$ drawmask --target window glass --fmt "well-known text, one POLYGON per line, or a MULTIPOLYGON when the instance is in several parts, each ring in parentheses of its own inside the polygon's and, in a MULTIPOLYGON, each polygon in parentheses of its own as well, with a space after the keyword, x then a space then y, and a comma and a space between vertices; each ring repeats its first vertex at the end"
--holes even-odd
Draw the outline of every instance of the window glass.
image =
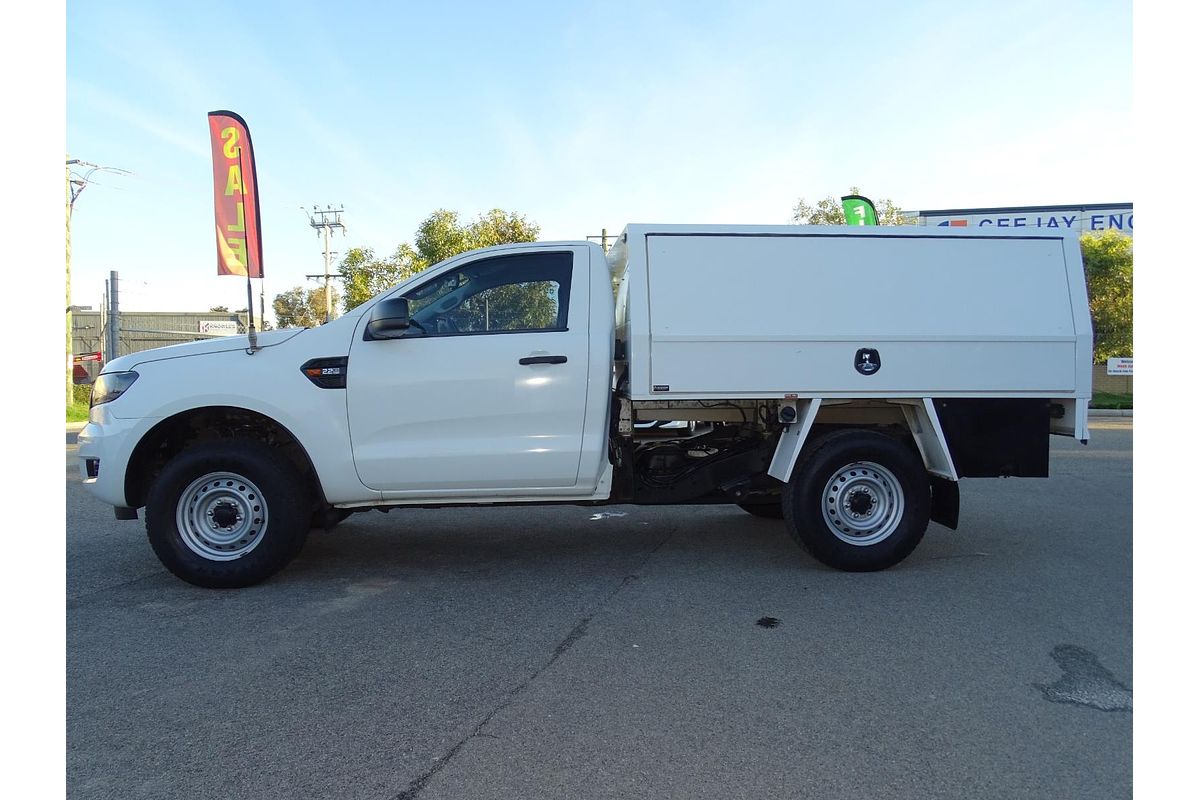
POLYGON ((570 252, 557 252, 494 257, 473 262, 407 292, 411 319, 415 320, 414 335, 447 335, 473 333, 561 330, 566 329, 572 257, 570 252))

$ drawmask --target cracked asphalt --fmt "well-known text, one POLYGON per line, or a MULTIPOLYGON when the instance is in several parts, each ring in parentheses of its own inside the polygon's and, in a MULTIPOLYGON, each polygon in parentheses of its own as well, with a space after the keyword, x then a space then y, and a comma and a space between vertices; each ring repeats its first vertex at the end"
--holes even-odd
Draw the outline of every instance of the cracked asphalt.
POLYGON ((67 780, 73 798, 551 798, 708 797, 919 798, 1110 798, 1131 796, 1132 677, 1131 420, 1092 420, 1092 443, 1052 440, 1051 480, 965 480, 960 531, 933 526, 912 558, 886 573, 854 575, 829 571, 798 550, 780 522, 751 517, 735 507, 614 507, 600 510, 568 507, 400 511, 354 515, 332 533, 313 532, 301 557, 275 579, 252 589, 221 592, 190 587, 164 572, 149 549, 141 522, 119 522, 80 486, 71 434, 67 444, 67 780))

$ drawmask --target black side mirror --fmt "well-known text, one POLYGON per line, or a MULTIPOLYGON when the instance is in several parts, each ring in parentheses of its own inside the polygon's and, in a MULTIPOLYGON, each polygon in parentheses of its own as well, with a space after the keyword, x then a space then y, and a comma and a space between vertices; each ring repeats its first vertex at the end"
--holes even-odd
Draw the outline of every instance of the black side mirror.
POLYGON ((366 329, 366 338, 378 340, 383 339, 394 339, 401 338, 410 326, 408 298, 400 297, 385 299, 373 307, 366 329))

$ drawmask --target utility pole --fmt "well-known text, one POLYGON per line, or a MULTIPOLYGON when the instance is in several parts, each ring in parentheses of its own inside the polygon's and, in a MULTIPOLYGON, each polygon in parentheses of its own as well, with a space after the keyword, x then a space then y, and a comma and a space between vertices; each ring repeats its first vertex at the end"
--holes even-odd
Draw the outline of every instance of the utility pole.
POLYGON ((109 282, 106 278, 104 285, 104 292, 103 303, 101 307, 101 326, 102 338, 100 346, 102 351, 102 355, 103 363, 107 363, 112 357, 111 351, 109 346, 110 342, 108 313, 110 308, 109 293, 109 282))
POLYGON ((335 229, 340 229, 344 237, 346 228, 342 221, 341 216, 345 210, 339 206, 336 210, 327 204, 326 210, 320 210, 314 205, 311 213, 308 214, 310 227, 321 232, 324 244, 324 275, 306 275, 307 278, 323 278, 325 291, 325 324, 332 319, 332 303, 330 287, 331 273, 330 274, 331 256, 336 254, 330 252, 330 234, 335 229))
MULTIPOLYGON (((610 247, 610 237, 606 227, 602 227, 600 235, 589 235, 586 237, 588 241, 598 239, 604 253, 607 255, 610 247)), ((618 289, 618 284, 614 275, 612 281, 612 287, 615 299, 618 289)), ((617 237, 613 237, 614 241, 617 237)))
POLYGON ((110 271, 109 288, 109 310, 108 314, 109 352, 105 363, 119 357, 119 334, 120 330, 119 305, 119 288, 118 271, 110 271))
POLYGON ((602 228, 600 235, 589 235, 585 238, 589 241, 598 240, 603 250, 607 253, 610 246, 610 239, 615 241, 617 237, 616 236, 610 237, 607 231, 607 228, 602 228))
POLYGON ((65 162, 66 169, 66 293, 66 398, 69 405, 73 399, 73 336, 71 306, 71 232, 70 227, 74 204, 89 182, 93 173, 100 171, 128 175, 133 174, 128 171, 120 168, 101 166, 77 159, 72 159, 68 157, 65 162), (81 175, 72 171, 73 166, 87 169, 81 175))
POLYGON ((65 296, 66 304, 66 402, 69 407, 74 401, 73 360, 73 323, 71 311, 71 234, 70 230, 71 214, 75 194, 71 183, 70 160, 68 159, 66 169, 67 188, 65 229, 66 241, 65 255, 66 265, 66 292, 65 296))

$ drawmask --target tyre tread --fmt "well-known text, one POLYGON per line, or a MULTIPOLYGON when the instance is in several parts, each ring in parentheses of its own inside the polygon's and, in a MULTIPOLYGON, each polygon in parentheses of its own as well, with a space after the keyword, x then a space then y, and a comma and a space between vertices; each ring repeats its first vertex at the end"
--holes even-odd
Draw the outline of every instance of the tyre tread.
POLYGON ((241 588, 261 582, 285 567, 302 550, 309 528, 311 499, 303 489, 303 481, 285 455, 270 446, 252 439, 225 439, 198 443, 176 454, 155 478, 147 495, 145 526, 150 545, 158 558, 169 571, 184 581, 206 588, 241 588), (259 487, 269 505, 271 517, 267 536, 259 546, 241 558, 226 562, 209 561, 188 550, 176 531, 175 508, 179 491, 193 478, 207 470, 231 468, 246 470, 259 487))
MULTIPOLYGON (((814 543, 824 537, 836 538, 827 530, 823 519, 816 531, 806 528, 810 523, 816 526, 814 521, 805 522, 803 504, 805 500, 803 489, 814 466, 830 455, 844 448, 869 445, 873 442, 880 448, 894 449, 892 453, 908 463, 901 466, 903 475, 897 475, 902 484, 914 479, 928 480, 923 463, 918 455, 887 434, 860 428, 837 430, 824 435, 803 450, 793 471, 792 478, 782 496, 782 507, 789 534, 802 550, 828 566, 847 571, 875 571, 893 566, 911 554, 923 537, 928 524, 930 496, 910 498, 906 492, 906 504, 917 500, 915 530, 906 534, 899 531, 880 545, 890 543, 886 549, 876 550, 879 544, 854 551, 854 559, 839 559, 832 554, 840 549, 816 547, 814 543), (887 553, 885 557, 872 559, 874 553, 887 553), (892 538, 898 535, 907 540, 899 543, 892 538)), ((906 505, 906 517, 914 510, 906 505)))

